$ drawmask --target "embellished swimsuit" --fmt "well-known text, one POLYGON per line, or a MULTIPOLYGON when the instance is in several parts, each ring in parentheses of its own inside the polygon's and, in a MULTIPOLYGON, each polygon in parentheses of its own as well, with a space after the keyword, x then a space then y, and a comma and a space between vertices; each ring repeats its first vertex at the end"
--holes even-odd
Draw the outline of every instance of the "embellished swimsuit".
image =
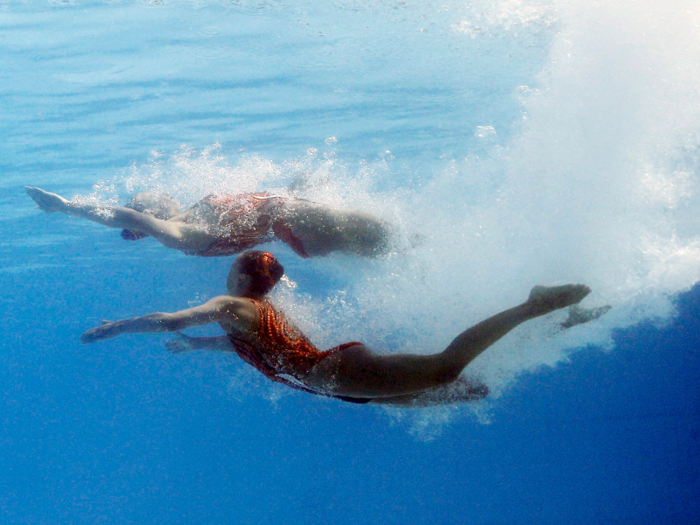
POLYGON ((229 333, 228 337, 238 355, 273 381, 285 384, 293 388, 317 395, 321 395, 355 403, 369 403, 371 398, 357 398, 328 394, 306 387, 303 383, 303 378, 299 376, 309 372, 316 365, 324 359, 343 349, 362 344, 357 342, 350 342, 325 351, 318 350, 294 325, 289 322, 284 314, 278 311, 267 301, 250 299, 259 311, 260 325, 253 337, 243 336, 243 334, 229 333))
POLYGON ((309 257, 300 239, 295 236, 291 228, 280 216, 281 208, 288 199, 263 193, 245 193, 236 195, 221 194, 207 196, 199 202, 197 206, 208 206, 218 218, 216 226, 217 239, 205 249, 192 254, 208 257, 237 254, 260 244, 278 239, 289 245, 295 253, 304 258, 309 257))

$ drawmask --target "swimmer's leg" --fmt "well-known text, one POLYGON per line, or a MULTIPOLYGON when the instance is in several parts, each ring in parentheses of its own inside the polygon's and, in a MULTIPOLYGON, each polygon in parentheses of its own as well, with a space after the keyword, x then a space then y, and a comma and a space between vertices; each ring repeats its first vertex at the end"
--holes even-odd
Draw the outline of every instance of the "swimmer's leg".
POLYGON ((556 287, 534 287, 525 303, 495 315, 475 325, 456 337, 443 352, 431 355, 379 355, 360 344, 340 351, 317 364, 306 379, 310 386, 338 395, 374 398, 400 396, 446 385, 456 380, 467 365, 485 350, 517 326, 524 322, 579 302, 590 293, 590 288, 582 285, 567 285, 556 287))
POLYGON ((95 205, 87 203, 72 202, 56 194, 34 187, 25 187, 25 191, 37 204, 40 209, 47 213, 60 213, 84 219, 112 228, 136 230, 153 237, 167 247, 177 249, 187 249, 192 247, 193 243, 191 237, 198 241, 196 228, 159 219, 147 214, 126 207, 103 205, 95 205), (189 236, 184 236, 184 230, 188 230, 189 236))
POLYGON ((532 289, 528 299, 525 303, 500 313, 470 328, 458 336, 441 355, 458 367, 465 367, 483 351, 520 324, 562 308, 578 303, 590 293, 590 288, 584 285, 565 285, 553 287, 536 286, 532 289))

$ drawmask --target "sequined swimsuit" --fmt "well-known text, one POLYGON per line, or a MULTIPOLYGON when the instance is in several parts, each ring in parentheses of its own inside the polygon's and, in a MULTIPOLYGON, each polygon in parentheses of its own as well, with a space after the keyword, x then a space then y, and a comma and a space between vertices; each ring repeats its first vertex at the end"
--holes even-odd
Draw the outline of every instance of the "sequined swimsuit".
POLYGON ((253 338, 236 333, 229 333, 228 336, 237 354, 243 359, 272 380, 309 393, 331 397, 354 403, 369 403, 371 399, 340 396, 319 392, 305 386, 299 375, 309 371, 322 360, 341 350, 361 344, 357 342, 350 342, 325 351, 320 351, 294 325, 289 322, 284 314, 278 311, 267 301, 250 299, 259 311, 260 324, 253 338))
POLYGON ((192 254, 208 257, 237 254, 258 245, 278 239, 286 243, 299 255, 304 258, 309 257, 301 241, 293 234, 292 230, 280 216, 280 210, 286 201, 284 197, 273 196, 263 193, 245 193, 236 195, 210 195, 201 200, 197 206, 209 206, 218 218, 218 224, 216 224, 217 239, 205 249, 192 254))

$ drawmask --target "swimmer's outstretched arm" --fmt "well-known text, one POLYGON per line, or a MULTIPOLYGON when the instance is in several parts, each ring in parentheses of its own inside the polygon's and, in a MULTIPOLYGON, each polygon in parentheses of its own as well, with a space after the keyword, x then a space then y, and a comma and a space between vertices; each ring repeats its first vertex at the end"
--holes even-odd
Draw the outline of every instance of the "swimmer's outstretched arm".
POLYGON ((118 206, 98 205, 72 202, 56 194, 38 188, 26 186, 25 191, 35 201, 40 209, 46 213, 60 213, 89 220, 96 223, 109 227, 121 229, 136 230, 155 238, 165 246, 177 249, 182 249, 183 233, 180 224, 158 219, 132 209, 118 206))
POLYGON ((173 313, 166 313, 158 312, 139 317, 112 322, 107 322, 84 333, 81 337, 81 342, 87 344, 116 337, 125 333, 153 333, 174 332, 191 327, 214 323, 227 323, 233 325, 251 323, 257 312, 248 300, 227 296, 219 296, 199 306, 173 313))

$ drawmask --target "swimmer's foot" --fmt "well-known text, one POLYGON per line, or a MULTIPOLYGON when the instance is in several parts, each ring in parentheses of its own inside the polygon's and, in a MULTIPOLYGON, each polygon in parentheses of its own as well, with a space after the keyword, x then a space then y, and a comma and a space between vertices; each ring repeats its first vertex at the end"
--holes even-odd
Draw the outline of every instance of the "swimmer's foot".
POLYGON ((568 318, 560 324, 562 328, 570 328, 574 326, 592 321, 600 317, 613 308, 609 305, 601 307, 589 309, 582 308, 579 306, 575 305, 570 308, 568 318))
POLYGON ((69 201, 56 194, 45 191, 39 188, 33 187, 25 186, 25 191, 35 202, 38 206, 37 207, 46 213, 62 212, 69 204, 69 201))
POLYGON ((543 315, 558 309, 564 308, 578 303, 590 293, 591 289, 586 285, 569 285, 557 286, 553 287, 535 286, 532 290, 526 304, 532 307, 535 311, 536 315, 543 315))

